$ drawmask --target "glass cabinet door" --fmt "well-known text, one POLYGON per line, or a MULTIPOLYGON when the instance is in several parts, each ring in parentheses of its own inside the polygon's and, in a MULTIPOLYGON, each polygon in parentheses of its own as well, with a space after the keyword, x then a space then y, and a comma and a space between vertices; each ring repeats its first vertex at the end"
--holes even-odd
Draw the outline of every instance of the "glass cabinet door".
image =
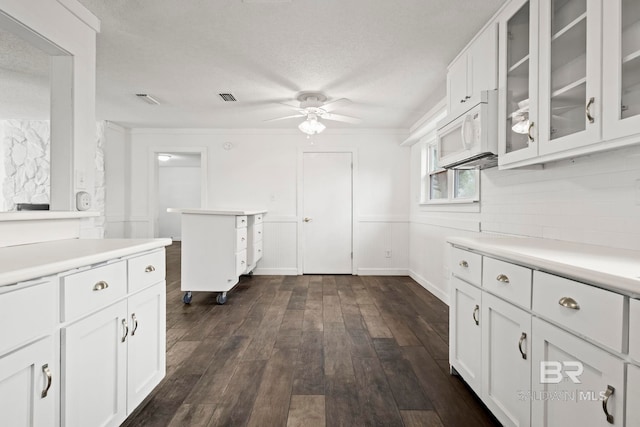
POLYGON ((538 0, 511 2, 500 17, 499 58, 499 94, 499 112, 500 128, 499 133, 500 151, 499 164, 503 165, 535 156, 537 152, 536 136, 537 128, 537 44, 538 0))
POLYGON ((621 86, 620 90, 621 100, 620 113, 621 119, 626 119, 631 117, 640 115, 640 2, 636 0, 622 0, 621 9, 622 31, 621 48, 622 52, 621 69, 621 86))
POLYGON ((605 122, 603 130, 604 139, 612 139, 640 133, 640 0, 607 0, 603 9, 604 39, 603 60, 604 74, 605 122))
POLYGON ((601 117, 597 114, 601 103, 600 91, 600 10, 601 4, 599 0, 551 0, 546 2, 541 2, 540 47, 540 150, 540 154, 546 154, 593 143, 599 141, 601 117))

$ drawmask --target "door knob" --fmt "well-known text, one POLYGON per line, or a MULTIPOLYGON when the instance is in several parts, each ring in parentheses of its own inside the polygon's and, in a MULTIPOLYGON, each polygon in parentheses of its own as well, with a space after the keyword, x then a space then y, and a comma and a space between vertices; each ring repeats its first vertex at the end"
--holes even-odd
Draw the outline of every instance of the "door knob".
POLYGON ((304 220, 304 222, 310 222, 312 219, 308 217, 305 217, 304 220))

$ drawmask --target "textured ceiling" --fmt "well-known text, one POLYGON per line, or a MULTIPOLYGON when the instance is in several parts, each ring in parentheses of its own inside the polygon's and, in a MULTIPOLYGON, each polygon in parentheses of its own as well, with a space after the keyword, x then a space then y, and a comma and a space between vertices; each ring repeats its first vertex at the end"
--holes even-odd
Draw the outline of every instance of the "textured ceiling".
POLYGON ((97 117, 132 127, 288 128, 296 126, 300 119, 263 123, 268 119, 291 114, 280 102, 292 102, 300 91, 322 91, 329 99, 348 98, 353 102, 333 112, 363 118, 360 125, 326 122, 329 128, 408 128, 445 94, 446 66, 501 5, 503 0, 293 0, 287 2, 253 2, 237 0, 78 0, 101 20, 97 57, 97 117), (149 93, 160 101, 162 105, 148 105, 135 97, 134 93, 149 93), (235 103, 225 103, 217 96, 221 92, 231 92, 239 100, 235 103))

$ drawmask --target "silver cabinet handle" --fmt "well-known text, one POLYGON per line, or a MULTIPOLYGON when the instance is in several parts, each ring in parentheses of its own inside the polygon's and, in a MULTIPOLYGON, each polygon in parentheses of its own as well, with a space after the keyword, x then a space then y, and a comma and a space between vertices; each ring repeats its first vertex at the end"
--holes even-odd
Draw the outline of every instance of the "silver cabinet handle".
POLYGON ((47 383, 44 390, 42 390, 41 394, 41 398, 43 398, 47 397, 47 396, 52 384, 52 374, 50 369, 49 368, 48 364, 44 364, 42 367, 43 374, 44 374, 47 380, 47 383))
POLYGON ((136 331, 137 331, 138 325, 137 317, 136 317, 135 313, 132 313, 131 318, 132 318, 133 328, 131 332, 131 336, 134 336, 136 331))
POLYGON ((242 219, 241 222, 242 223, 244 224, 246 221, 245 219, 242 219))
POLYGON ((576 310, 579 310, 580 308, 579 304, 572 298, 570 297, 563 297, 559 300, 558 304, 562 306, 568 308, 576 310))
POLYGON ((497 281, 503 283, 510 283, 509 277, 503 274, 499 274, 496 278, 497 281))
POLYGON ((241 265, 245 265, 245 261, 243 261, 245 260, 241 261, 241 265))
POLYGON ((535 140, 531 133, 531 131, 534 125, 534 123, 535 122, 531 121, 528 128, 528 133, 527 131, 528 138, 530 142, 535 142, 535 140))
POLYGON ((305 222, 309 222, 313 220, 312 219, 308 217, 305 217, 303 221, 305 222))
POLYGON ((123 335, 121 339, 121 342, 125 342, 129 332, 127 321, 124 317, 121 322, 122 323, 123 331, 123 335))
POLYGON ((522 346, 525 339, 526 341, 527 335, 525 332, 522 332, 518 345, 518 347, 523 359, 527 360, 527 354, 524 352, 522 346))
POLYGON ((479 312, 479 305, 475 305, 473 312, 473 320, 474 320, 476 325, 479 325, 479 320, 477 316, 477 315, 479 312))
POLYGON ((606 419, 608 423, 612 424, 614 423, 614 419, 613 415, 609 414, 608 409, 608 402, 610 397, 614 394, 615 390, 615 388, 610 385, 608 385, 602 402, 603 410, 606 416, 606 419))
POLYGON ((103 281, 100 281, 96 283, 93 288, 93 291, 100 291, 108 288, 109 286, 107 282, 103 281))
POLYGON ((594 118, 591 114, 590 109, 591 105, 593 104, 595 100, 594 97, 591 97, 588 101, 586 105, 585 110, 586 118, 588 119, 589 123, 594 123, 594 118))
POLYGON ((464 268, 468 268, 469 266, 468 262, 465 260, 463 260, 459 262, 459 266, 464 268))
POLYGON ((154 272, 156 270, 154 266, 152 265, 148 265, 145 269, 145 273, 147 273, 154 272))
POLYGON ((243 242, 246 240, 245 237, 242 237, 241 240, 243 242))

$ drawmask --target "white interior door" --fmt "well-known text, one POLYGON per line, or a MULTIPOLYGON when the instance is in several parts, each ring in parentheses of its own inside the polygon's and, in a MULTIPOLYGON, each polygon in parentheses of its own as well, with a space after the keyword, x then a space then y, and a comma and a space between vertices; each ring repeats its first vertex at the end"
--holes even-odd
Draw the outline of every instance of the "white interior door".
POLYGON ((303 220, 302 225, 303 247, 303 274, 352 274, 352 153, 342 153, 303 153, 303 220))

